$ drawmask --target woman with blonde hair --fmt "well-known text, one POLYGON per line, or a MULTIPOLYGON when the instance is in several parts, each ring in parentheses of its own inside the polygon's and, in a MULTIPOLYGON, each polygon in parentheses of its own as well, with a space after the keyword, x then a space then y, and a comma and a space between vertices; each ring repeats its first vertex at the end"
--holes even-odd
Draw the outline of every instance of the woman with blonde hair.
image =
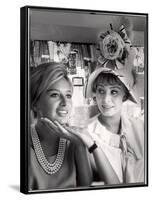
POLYGON ((71 134, 65 136, 59 128, 57 128, 56 122, 64 126, 68 126, 68 122, 71 111, 72 105, 72 98, 73 90, 71 82, 67 76, 67 72, 64 65, 59 63, 45 63, 47 64, 42 64, 31 70, 30 81, 31 103, 31 108, 33 115, 31 122, 31 133, 30 137, 31 141, 30 146, 29 175, 29 190, 38 190, 59 189, 72 188, 80 186, 90 186, 92 179, 92 175, 85 147, 79 138, 71 134))

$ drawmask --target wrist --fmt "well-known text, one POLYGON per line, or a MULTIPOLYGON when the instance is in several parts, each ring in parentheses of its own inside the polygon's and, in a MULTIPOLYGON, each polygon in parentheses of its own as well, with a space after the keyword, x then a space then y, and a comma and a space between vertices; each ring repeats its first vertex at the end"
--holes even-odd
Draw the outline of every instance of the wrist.
POLYGON ((94 142, 88 149, 89 153, 93 153, 96 148, 98 148, 98 147, 95 141, 94 142))

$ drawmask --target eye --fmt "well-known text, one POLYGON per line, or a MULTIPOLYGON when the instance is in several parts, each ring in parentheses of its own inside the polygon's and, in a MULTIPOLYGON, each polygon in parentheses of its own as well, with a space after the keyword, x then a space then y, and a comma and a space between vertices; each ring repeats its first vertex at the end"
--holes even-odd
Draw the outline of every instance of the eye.
POLYGON ((115 96, 116 95, 120 92, 117 90, 113 90, 112 89, 111 94, 115 96))
POLYGON ((72 98, 72 94, 68 94, 66 95, 67 99, 71 99, 72 98))
POLYGON ((49 97, 56 98, 57 98, 61 95, 58 93, 53 93, 49 95, 51 96, 49 97))
POLYGON ((103 88, 97 88, 97 92, 100 94, 104 94, 105 92, 103 88))

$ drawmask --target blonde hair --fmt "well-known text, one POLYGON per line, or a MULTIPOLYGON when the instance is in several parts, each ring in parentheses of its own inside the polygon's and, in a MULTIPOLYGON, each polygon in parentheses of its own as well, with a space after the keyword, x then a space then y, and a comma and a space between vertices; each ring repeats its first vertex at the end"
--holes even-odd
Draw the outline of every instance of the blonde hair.
POLYGON ((54 83, 58 81, 64 77, 71 85, 72 87, 72 84, 69 78, 68 77, 66 68, 64 64, 60 63, 50 62, 52 63, 45 63, 40 65, 36 67, 31 69, 30 84, 31 102, 32 109, 35 104, 39 99, 42 93, 43 92, 47 90, 49 86, 54 84, 54 83))

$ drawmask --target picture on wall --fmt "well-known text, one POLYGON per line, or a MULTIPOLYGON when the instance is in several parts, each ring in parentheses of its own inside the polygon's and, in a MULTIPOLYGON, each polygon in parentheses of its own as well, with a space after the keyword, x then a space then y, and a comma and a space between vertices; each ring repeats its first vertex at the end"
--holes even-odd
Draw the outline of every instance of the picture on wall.
POLYGON ((21 132, 20 136, 21 140, 20 145, 21 153, 20 162, 21 170, 20 191, 26 194, 50 192, 88 190, 120 188, 143 186, 148 185, 148 89, 148 14, 144 13, 131 13, 111 11, 60 8, 29 6, 26 6, 21 8, 21 101, 21 132))

